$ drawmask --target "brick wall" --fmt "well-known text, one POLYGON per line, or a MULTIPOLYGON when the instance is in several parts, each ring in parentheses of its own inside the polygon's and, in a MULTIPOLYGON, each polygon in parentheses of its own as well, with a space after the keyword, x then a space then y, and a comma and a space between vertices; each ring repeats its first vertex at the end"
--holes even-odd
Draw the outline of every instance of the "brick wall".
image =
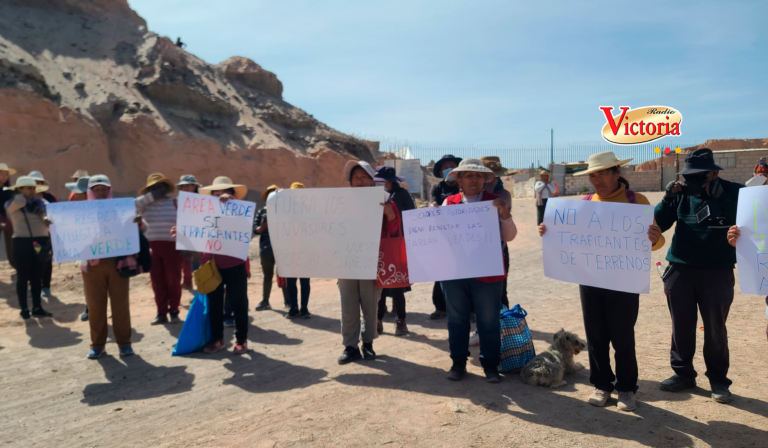
MULTIPOLYGON (((631 189, 638 192, 649 191, 660 191, 661 171, 623 171, 622 175, 630 184, 631 189)), ((565 195, 573 195, 594 193, 594 189, 590 183, 588 175, 575 177, 571 174, 567 174, 566 178, 565 195)))
POLYGON ((761 157, 768 157, 768 149, 761 151, 750 151, 726 153, 720 154, 718 150, 714 154, 716 158, 725 156, 727 154, 736 156, 736 168, 731 168, 727 167, 719 173, 720 177, 724 179, 740 183, 744 183, 748 180, 753 177, 753 171, 754 167, 758 162, 761 157))

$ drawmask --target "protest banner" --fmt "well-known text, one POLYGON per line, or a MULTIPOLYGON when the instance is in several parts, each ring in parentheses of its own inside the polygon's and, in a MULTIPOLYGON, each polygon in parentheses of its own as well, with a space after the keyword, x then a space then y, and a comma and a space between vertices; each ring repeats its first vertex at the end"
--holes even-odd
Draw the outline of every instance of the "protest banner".
POLYGON ((279 276, 289 278, 327 278, 373 280, 376 276, 383 215, 384 194, 382 188, 329 188, 325 189, 307 189, 281 190, 267 199, 267 219, 270 238, 279 276))
POLYGON ((108 258, 137 254, 140 249, 138 226, 134 221, 136 214, 135 201, 131 198, 49 203, 46 207, 47 215, 53 223, 50 227, 50 231, 54 260, 57 263, 108 258))
POLYGON ((562 199, 548 199, 544 217, 546 232, 542 239, 542 246, 545 276, 566 282, 632 293, 649 293, 652 245, 648 237, 648 227, 653 224, 653 206, 646 205, 562 199))
POLYGON ((403 220, 410 282, 415 283, 504 275, 502 248, 500 233, 498 209, 492 205, 491 201, 412 210, 403 213, 403 220))
POLYGON ((741 232, 736 245, 737 264, 740 290, 742 294, 768 295, 768 240, 768 186, 758 186, 749 188, 743 188, 739 190, 736 224, 741 232))
POLYGON ((183 250, 229 256, 245 260, 248 256, 256 207, 255 203, 246 201, 231 199, 225 203, 220 201, 218 197, 185 192, 179 192, 177 203, 177 224, 176 249, 183 250))

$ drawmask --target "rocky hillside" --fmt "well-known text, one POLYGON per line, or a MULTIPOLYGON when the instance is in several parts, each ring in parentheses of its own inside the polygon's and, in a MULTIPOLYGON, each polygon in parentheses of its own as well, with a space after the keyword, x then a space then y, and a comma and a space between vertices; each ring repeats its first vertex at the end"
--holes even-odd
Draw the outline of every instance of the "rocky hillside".
POLYGON ((148 173, 159 171, 172 178, 192 172, 205 184, 220 174, 251 187, 252 198, 273 182, 284 187, 297 180, 313 186, 343 186, 341 171, 347 159, 356 158, 373 161, 373 154, 363 142, 328 127, 305 112, 282 100, 283 87, 277 76, 245 58, 233 57, 218 65, 211 65, 148 30, 145 21, 132 11, 125 0, 0 0, 0 160, 23 172, 42 170, 56 194, 64 194, 63 184, 76 168, 109 175, 120 194, 131 194, 143 186, 148 173))

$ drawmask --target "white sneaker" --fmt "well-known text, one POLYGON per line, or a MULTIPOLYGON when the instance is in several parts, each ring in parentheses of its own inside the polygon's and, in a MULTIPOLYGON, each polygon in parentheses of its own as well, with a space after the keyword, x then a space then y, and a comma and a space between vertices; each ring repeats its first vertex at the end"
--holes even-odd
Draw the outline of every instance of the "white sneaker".
POLYGON ((469 345, 470 347, 475 346, 479 346, 480 344, 479 335, 476 330, 471 336, 469 340, 469 345))
POLYGON ((618 392, 618 401, 617 408, 621 411, 631 411, 637 408, 636 398, 636 394, 633 392, 618 392))
POLYGON ((604 407, 609 399, 611 398, 611 393, 606 391, 601 390, 596 388, 588 400, 588 403, 594 406, 600 407, 604 407))

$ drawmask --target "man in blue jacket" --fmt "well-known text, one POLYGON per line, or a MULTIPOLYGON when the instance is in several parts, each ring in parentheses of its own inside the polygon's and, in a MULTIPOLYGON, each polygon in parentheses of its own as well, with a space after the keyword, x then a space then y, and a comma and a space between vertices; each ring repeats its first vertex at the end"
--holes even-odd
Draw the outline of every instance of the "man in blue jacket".
POLYGON ((686 182, 670 182, 661 203, 655 207, 655 220, 664 232, 677 223, 667 258, 670 264, 664 275, 664 287, 673 324, 671 364, 675 374, 660 384, 660 390, 676 392, 695 387, 697 374, 692 364, 696 346, 697 320, 697 307, 701 314, 704 327, 704 357, 713 400, 723 403, 731 401, 729 387, 733 382, 727 378, 729 366, 729 354, 726 321, 734 295, 734 267, 736 260, 735 249, 728 243, 727 234, 729 227, 735 224, 739 189, 745 186, 717 177, 723 167, 715 163, 711 149, 704 148, 696 151, 686 157, 684 169, 680 173, 686 182))

